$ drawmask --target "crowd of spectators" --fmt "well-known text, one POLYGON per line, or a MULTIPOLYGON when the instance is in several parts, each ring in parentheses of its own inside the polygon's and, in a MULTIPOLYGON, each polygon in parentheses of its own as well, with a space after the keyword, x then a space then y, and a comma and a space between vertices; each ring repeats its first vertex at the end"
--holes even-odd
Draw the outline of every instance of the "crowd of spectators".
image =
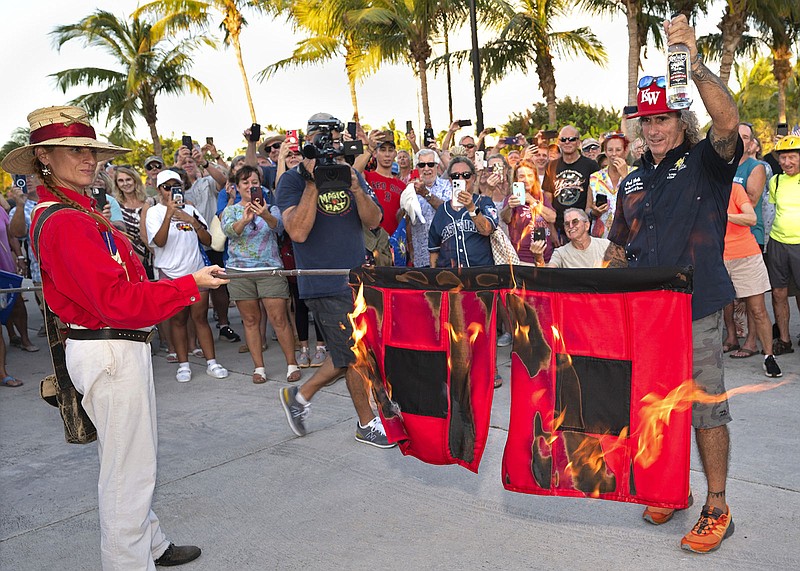
MULTIPOLYGON (((374 228, 363 225, 364 263, 416 267, 464 267, 493 264, 492 233, 505 233, 522 264, 556 267, 601 267, 621 183, 641 161, 643 141, 618 130, 595 137, 585 137, 572 125, 564 125, 557 134, 540 132, 530 141, 524 136, 500 137, 494 148, 486 145, 489 128, 473 137, 455 120, 439 146, 435 141, 420 147, 413 129, 405 134, 412 151, 398 150, 394 131, 356 131, 365 153, 352 162, 383 212, 380 224, 374 228)), ((302 163, 301 142, 278 134, 252 142, 249 128, 242 133, 249 142, 245 153, 227 162, 213 144, 183 146, 171 157, 149 156, 142 165, 101 165, 92 187, 99 208, 112 224, 126 233, 152 280, 193 272, 199 264, 226 265, 230 273, 295 267, 294 244, 285 228, 276 193, 280 179, 302 163), (224 246, 212 247, 211 235, 216 227, 224 246)), ((728 219, 725 259, 738 299, 726 309, 724 350, 737 360, 761 353, 769 358, 794 351, 788 332, 788 296, 796 294, 797 262, 793 247, 800 239, 791 192, 797 174, 791 175, 797 145, 790 135, 780 150, 765 159, 751 125, 742 122, 739 131, 745 149, 734 180, 728 219), (766 308, 766 292, 771 292, 776 324, 772 327, 766 308), (776 254, 771 260, 766 254, 771 241, 776 254)), ((159 339, 169 361, 178 364, 176 379, 184 383, 192 378, 188 356, 205 357, 208 375, 223 379, 228 372, 216 359, 208 308, 212 306, 218 341, 240 343, 242 338, 228 320, 229 307, 238 307, 245 342, 239 350, 252 358, 254 383, 267 381, 263 358, 270 336, 279 343, 286 362, 288 381, 300 380, 302 368, 320 368, 327 357, 325 334, 300 292, 296 278, 246 279, 204 294, 202 302, 159 325, 159 339), (310 324, 314 324, 315 342, 309 347, 310 324)), ((30 276, 36 286, 39 282, 37 262, 26 247, 31 212, 37 200, 35 177, 28 176, 27 193, 14 186, 0 214, 0 269, 30 276)), ((27 351, 39 350, 28 336, 24 296, 19 296, 6 323, 11 345, 27 351)), ((512 338, 503 319, 498 319, 498 346, 509 345, 512 338)), ((353 138, 344 130, 334 133, 336 146, 353 138)), ((20 382, 0 368, 6 387, 20 382)))

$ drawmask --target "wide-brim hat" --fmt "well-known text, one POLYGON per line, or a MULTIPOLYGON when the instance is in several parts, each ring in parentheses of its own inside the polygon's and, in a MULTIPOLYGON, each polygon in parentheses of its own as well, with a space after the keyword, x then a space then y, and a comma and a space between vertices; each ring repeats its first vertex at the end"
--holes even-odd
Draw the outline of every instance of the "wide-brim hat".
POLYGON ((7 172, 13 174, 36 174, 35 165, 35 148, 39 146, 63 146, 91 148, 97 151, 97 161, 101 162, 126 153, 131 150, 108 143, 98 141, 94 130, 88 121, 88 114, 84 109, 73 106, 54 106, 35 110, 27 116, 30 128, 29 144, 10 151, 0 165, 7 172))
POLYGON ((282 143, 286 139, 286 135, 275 135, 266 138, 258 147, 258 152, 265 156, 265 157, 269 155, 269 150, 266 148, 269 147, 276 143, 282 143))

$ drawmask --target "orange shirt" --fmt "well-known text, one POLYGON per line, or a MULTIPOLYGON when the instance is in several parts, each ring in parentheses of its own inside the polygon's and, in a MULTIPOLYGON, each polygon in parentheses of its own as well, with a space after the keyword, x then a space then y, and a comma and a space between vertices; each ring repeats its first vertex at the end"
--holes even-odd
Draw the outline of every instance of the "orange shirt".
MULTIPOLYGON (((761 250, 752 233, 749 226, 742 226, 728 221, 727 224, 724 245, 724 260, 738 259, 761 254, 761 250)), ((746 203, 752 205, 743 186, 738 183, 733 183, 732 190, 727 211, 728 214, 742 214, 741 206, 746 203)))

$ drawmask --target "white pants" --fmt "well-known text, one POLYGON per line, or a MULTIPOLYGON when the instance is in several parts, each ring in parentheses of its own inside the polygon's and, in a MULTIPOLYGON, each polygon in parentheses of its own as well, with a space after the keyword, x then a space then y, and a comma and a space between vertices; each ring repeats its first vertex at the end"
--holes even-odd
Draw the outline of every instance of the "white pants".
POLYGON ((147 343, 122 340, 68 340, 66 344, 66 363, 75 388, 83 394, 82 404, 97 429, 100 472, 98 486, 102 565, 104 571, 155 570, 154 560, 161 556, 169 544, 151 507, 156 478, 157 432, 155 397, 150 347, 147 343))

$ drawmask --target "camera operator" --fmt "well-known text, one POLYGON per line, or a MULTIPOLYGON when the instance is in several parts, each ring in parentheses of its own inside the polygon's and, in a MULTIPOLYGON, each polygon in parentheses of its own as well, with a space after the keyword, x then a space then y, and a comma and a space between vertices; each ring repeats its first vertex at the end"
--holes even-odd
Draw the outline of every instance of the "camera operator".
MULTIPOLYGON (((296 265, 298 269, 355 268, 364 263, 363 225, 373 229, 381 223, 382 211, 372 191, 356 170, 335 160, 343 155, 340 139, 344 125, 331 115, 318 112, 309 119, 303 153, 306 158, 295 168, 289 170, 281 176, 276 193, 285 228, 293 242, 296 265), (344 181, 344 172, 349 172, 349 184, 344 181)), ((301 386, 283 388, 279 393, 291 430, 300 437, 306 434, 305 422, 311 400, 315 393, 344 372, 347 384, 358 418, 355 436, 357 441, 383 448, 395 446, 388 442, 381 420, 371 409, 365 384, 353 368, 354 356, 351 350, 352 327, 347 315, 353 311, 353 300, 346 276, 298 276, 298 283, 301 297, 312 311, 323 332, 328 345, 328 357, 311 378, 301 386)))

